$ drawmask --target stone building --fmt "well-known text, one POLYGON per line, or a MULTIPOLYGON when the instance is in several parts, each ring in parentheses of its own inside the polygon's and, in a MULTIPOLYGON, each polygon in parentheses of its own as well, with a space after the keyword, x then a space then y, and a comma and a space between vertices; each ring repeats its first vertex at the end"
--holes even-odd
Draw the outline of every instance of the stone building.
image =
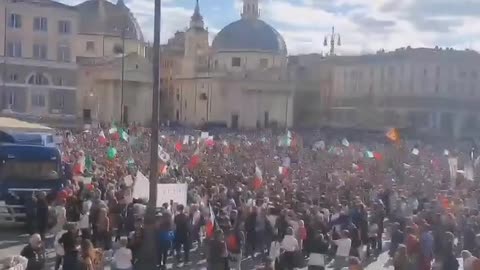
POLYGON ((78 77, 79 84, 77 94, 77 118, 83 123, 98 122, 136 122, 144 124, 148 124, 151 118, 152 92, 152 66, 145 58, 145 53, 146 44, 141 30, 135 18, 123 1, 119 0, 114 4, 106 0, 88 0, 74 7, 79 17, 79 27, 76 42, 76 48, 79 66, 78 77))
POLYGON ((480 54, 470 50, 459 51, 450 49, 433 48, 435 49, 407 47, 390 52, 380 51, 376 54, 356 56, 336 56, 326 58, 323 64, 329 66, 332 71, 332 97, 329 107, 331 114, 329 124, 373 128, 383 128, 389 126, 410 127, 419 132, 426 132, 450 136, 460 136, 478 134, 480 124, 478 114, 480 110, 480 82, 479 72, 480 54))
POLYGON ((52 0, 1 0, 0 5, 0 21, 7 23, 0 28, 0 47, 0 108, 3 114, 14 115, 21 118, 29 118, 48 123, 80 124, 95 121, 107 122, 124 120, 146 123, 150 120, 152 83, 151 64, 145 60, 145 43, 142 32, 135 18, 123 1, 119 0, 114 4, 106 0, 88 0, 75 6, 68 6, 52 0), (129 98, 136 95, 135 99, 129 98))
MULTIPOLYGON (((223 28, 216 36, 209 47, 208 32, 200 12, 198 0, 188 28, 182 35, 184 40, 183 55, 180 60, 178 54, 175 57, 175 66, 172 78, 174 87, 164 88, 162 96, 167 95, 174 99, 168 115, 173 116, 170 120, 196 126, 208 123, 216 123, 234 128, 251 128, 264 127, 273 125, 288 126, 292 125, 293 105, 293 85, 289 78, 287 70, 287 49, 283 38, 275 29, 260 19, 258 0, 244 0, 241 18, 223 28)), ((166 45, 163 55, 172 55, 166 45)), ((161 76, 165 78, 165 73, 161 76)))
POLYGON ((75 41, 78 30, 78 14, 74 8, 54 1, 46 0, 39 1, 29 0, 1 0, 0 5, 0 21, 5 22, 0 29, 0 91, 0 108, 3 114, 11 114, 21 117, 32 117, 36 119, 66 120, 75 118, 76 111, 77 71, 75 41))

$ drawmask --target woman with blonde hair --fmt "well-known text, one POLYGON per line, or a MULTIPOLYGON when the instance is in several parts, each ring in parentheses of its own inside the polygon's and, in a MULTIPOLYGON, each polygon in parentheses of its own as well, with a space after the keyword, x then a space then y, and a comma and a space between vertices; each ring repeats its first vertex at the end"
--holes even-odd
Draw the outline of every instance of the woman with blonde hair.
POLYGON ((80 263, 80 270, 95 270, 94 264, 93 264, 95 257, 95 252, 94 247, 91 241, 89 240, 83 240, 81 244, 81 251, 80 258, 81 256, 80 263))

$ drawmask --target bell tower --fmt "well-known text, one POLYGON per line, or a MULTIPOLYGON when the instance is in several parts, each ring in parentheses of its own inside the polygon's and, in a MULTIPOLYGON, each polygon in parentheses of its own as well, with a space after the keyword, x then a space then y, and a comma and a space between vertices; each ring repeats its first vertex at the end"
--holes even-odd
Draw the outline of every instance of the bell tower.
POLYGON ((185 34, 185 50, 183 68, 183 73, 192 75, 196 73, 197 70, 202 69, 206 69, 208 66, 208 54, 209 50, 208 33, 208 29, 205 28, 204 22, 200 10, 199 0, 196 0, 194 12, 191 18, 190 24, 188 29, 185 34))

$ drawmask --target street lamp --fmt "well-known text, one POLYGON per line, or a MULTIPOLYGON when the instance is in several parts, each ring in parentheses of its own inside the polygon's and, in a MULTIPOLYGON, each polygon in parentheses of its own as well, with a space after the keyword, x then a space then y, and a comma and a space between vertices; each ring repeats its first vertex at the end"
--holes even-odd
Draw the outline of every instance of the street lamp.
POLYGON ((341 38, 340 34, 335 32, 335 28, 333 26, 331 34, 325 36, 324 43, 324 47, 328 46, 328 38, 330 38, 330 56, 336 55, 335 54, 335 39, 337 39, 337 45, 340 46, 341 46, 341 38))
POLYGON ((138 260, 135 264, 135 269, 148 270, 157 270, 156 253, 156 236, 155 221, 157 197, 158 171, 158 167, 159 115, 159 110, 160 96, 159 94, 160 82, 159 78, 160 74, 160 40, 161 6, 161 0, 155 0, 154 17, 154 34, 153 57, 153 84, 151 136, 150 155, 151 153, 150 162, 149 197, 149 199, 144 221, 144 232, 142 246, 139 255, 138 260))
POLYGON ((124 22, 124 26, 122 26, 121 33, 122 44, 121 51, 119 51, 115 48, 113 49, 118 51, 114 52, 117 53, 121 52, 122 56, 121 61, 121 108, 121 115, 120 120, 121 124, 125 124, 124 121, 126 120, 124 116, 124 89, 125 69, 125 57, 126 53, 125 50, 125 46, 126 32, 130 30, 130 29, 124 22))

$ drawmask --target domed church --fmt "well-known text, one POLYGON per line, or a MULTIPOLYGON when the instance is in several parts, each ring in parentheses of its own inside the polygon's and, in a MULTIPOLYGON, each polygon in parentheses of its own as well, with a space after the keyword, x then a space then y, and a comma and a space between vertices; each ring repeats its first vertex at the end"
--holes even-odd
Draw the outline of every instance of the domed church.
POLYGON ((170 104, 168 116, 171 120, 194 126, 210 123, 225 125, 232 128, 249 129, 276 126, 290 126, 292 122, 293 85, 287 78, 287 49, 284 39, 278 31, 260 18, 259 0, 243 0, 243 9, 240 19, 224 27, 215 37, 210 46, 208 28, 205 27, 198 0, 188 28, 185 32, 179 32, 162 47, 163 78, 165 84, 170 76, 171 85, 162 88, 166 92, 161 96, 170 104), (182 52, 178 54, 179 40, 183 42, 182 52))

